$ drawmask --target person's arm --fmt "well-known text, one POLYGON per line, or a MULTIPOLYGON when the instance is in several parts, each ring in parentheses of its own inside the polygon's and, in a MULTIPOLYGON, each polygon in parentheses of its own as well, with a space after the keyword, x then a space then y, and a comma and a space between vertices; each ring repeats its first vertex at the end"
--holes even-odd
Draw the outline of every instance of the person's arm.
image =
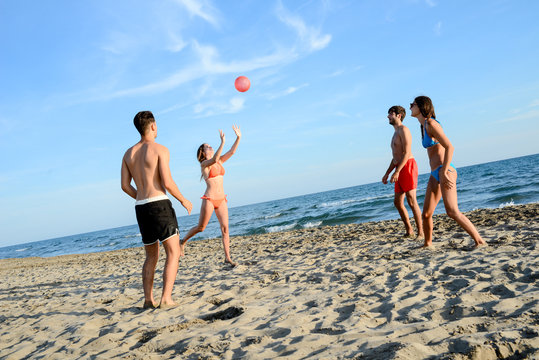
POLYGON ((411 134, 408 128, 404 127, 398 134, 402 144, 404 151, 403 157, 402 158, 398 165, 397 163, 396 169, 391 178, 391 183, 395 183, 398 179, 400 172, 405 165, 411 156, 411 145, 412 141, 411 134))
POLYGON ((382 179, 383 184, 387 184, 387 180, 389 175, 391 172, 395 167, 396 166, 392 159, 386 172, 382 179))
POLYGON ((122 160, 121 175, 121 187, 123 191, 133 198, 136 199, 137 195, 137 191, 131 184, 132 176, 130 171, 127 165, 124 157, 122 160))
POLYGON ((216 163, 220 160, 225 141, 225 135, 223 131, 219 130, 220 137, 221 141, 221 143, 218 149, 214 154, 214 156, 210 159, 202 161, 201 164, 202 169, 203 169, 212 165, 216 163))
POLYGON ((177 199, 188 212, 189 215, 192 209, 192 205, 190 201, 185 198, 181 193, 178 187, 174 181, 171 175, 169 164, 169 159, 170 157, 168 149, 163 146, 159 150, 159 156, 158 163, 160 176, 163 182, 165 189, 173 196, 177 199))
POLYGON ((447 172, 451 162, 454 151, 454 148, 452 144, 445 134, 441 126, 435 121, 431 121, 429 124, 429 129, 433 137, 437 139, 440 144, 444 149, 444 159, 440 173, 440 183, 444 185, 448 188, 452 188, 454 184, 447 176, 447 172))
POLYGON ((233 129, 237 137, 234 143, 231 148, 228 152, 221 156, 221 160, 223 163, 225 162, 235 153, 240 142, 241 136, 241 132, 239 126, 235 125, 233 125, 233 129))

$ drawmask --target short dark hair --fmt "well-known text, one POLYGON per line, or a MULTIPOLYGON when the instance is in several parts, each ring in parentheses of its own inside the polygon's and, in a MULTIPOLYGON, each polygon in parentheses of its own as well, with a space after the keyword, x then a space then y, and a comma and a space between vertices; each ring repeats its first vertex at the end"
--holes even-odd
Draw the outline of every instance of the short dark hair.
POLYGON ((139 111, 135 116, 133 121, 136 128, 141 135, 145 134, 149 125, 153 122, 155 122, 155 119, 151 111, 139 111))
POLYGON ((393 112, 394 113, 397 115, 401 114, 401 121, 403 121, 406 115, 406 111, 405 110, 402 106, 396 105, 389 108, 388 113, 388 114, 393 112))

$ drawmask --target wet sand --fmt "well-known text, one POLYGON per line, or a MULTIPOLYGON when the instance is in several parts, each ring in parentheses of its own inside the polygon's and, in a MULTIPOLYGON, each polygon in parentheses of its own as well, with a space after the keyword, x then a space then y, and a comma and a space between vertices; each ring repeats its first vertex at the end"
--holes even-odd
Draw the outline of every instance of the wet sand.
MULTIPOLYGON (((308 229, 252 236, 231 237, 232 256, 241 265, 232 268, 224 264, 220 239, 189 242, 180 267, 173 294, 180 307, 144 310, 140 270, 145 256, 143 247, 103 253, 54 257, 0 260, 0 358, 12 359, 31 358, 64 359, 89 358, 166 359, 268 359, 280 356, 287 359, 456 359, 539 358, 539 203, 476 211, 467 214, 490 246, 472 251, 473 240, 445 215, 435 216, 434 249, 418 249, 423 240, 403 239, 403 224, 398 220, 308 229)), ((155 281, 156 298, 159 302, 164 255, 162 250, 155 281)))

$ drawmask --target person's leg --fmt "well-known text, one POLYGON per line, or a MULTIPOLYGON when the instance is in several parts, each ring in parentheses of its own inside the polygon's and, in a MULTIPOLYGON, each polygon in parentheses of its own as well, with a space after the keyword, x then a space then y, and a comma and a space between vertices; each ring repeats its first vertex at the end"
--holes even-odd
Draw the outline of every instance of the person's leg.
POLYGON ((144 294, 145 301, 144 302, 144 308, 156 307, 156 304, 153 295, 153 286, 155 270, 157 263, 159 255, 159 243, 157 242, 150 245, 144 245, 146 256, 142 271, 142 278, 144 294))
POLYGON ((432 241, 433 223, 432 217, 435 209, 441 197, 441 192, 439 184, 433 176, 430 176, 426 191, 422 215, 422 219, 423 229, 425 239, 423 247, 427 247, 432 245, 432 241))
POLYGON ((457 175, 456 171, 449 171, 448 174, 450 178, 454 185, 450 190, 443 185, 441 190, 445 208, 447 215, 453 219, 473 238, 476 247, 483 245, 486 245, 486 243, 481 237, 474 225, 471 222, 465 215, 461 213, 458 207, 458 201, 456 183, 457 179, 457 175))
POLYGON ((179 241, 179 235, 175 235, 162 242, 166 253, 166 258, 163 273, 163 286, 160 307, 167 306, 171 306, 176 305, 172 299, 172 292, 178 269, 179 263, 180 252, 179 241))
POLYGON ((424 237, 423 230, 421 215, 421 210, 418 204, 416 194, 416 188, 405 193, 406 195, 407 201, 413 213, 414 218, 416 223, 418 237, 424 237))
POLYGON ((214 209, 212 204, 210 200, 203 199, 200 212, 199 221, 197 225, 190 229, 180 243, 180 256, 185 256, 185 247, 188 240, 198 233, 204 231, 210 219, 214 209))
POLYGON ((225 257, 225 261, 235 267, 236 263, 232 261, 230 254, 229 226, 228 209, 226 200, 223 200, 219 207, 215 211, 217 217, 220 224, 221 231, 222 235, 222 240, 224 251, 225 257))
POLYGON ((404 224, 406 233, 406 236, 410 236, 413 235, 413 229, 409 220, 409 216, 407 211, 404 205, 404 201, 405 193, 403 192, 398 192, 400 193, 395 193, 394 200, 394 204, 399 213, 400 217, 404 224))

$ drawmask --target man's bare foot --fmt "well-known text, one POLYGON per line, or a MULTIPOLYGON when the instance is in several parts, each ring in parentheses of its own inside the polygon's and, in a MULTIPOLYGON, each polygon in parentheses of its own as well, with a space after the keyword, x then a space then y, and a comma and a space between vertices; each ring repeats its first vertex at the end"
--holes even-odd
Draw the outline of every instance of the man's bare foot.
POLYGON ((143 309, 153 309, 157 307, 157 304, 155 302, 151 301, 145 301, 143 307, 143 309))
POLYGON ((415 238, 415 240, 424 240, 424 235, 423 233, 419 233, 415 238))
POLYGON ((178 306, 179 304, 172 301, 170 302, 162 302, 159 304, 159 308, 164 310, 167 309, 169 309, 178 306))
POLYGON ((432 249, 430 250, 434 249, 434 246, 431 240, 430 242, 425 241, 423 245, 419 248, 424 249, 432 249))
POLYGON ((403 236, 403 238, 410 238, 414 237, 415 234, 413 232, 411 233, 405 233, 403 236))

